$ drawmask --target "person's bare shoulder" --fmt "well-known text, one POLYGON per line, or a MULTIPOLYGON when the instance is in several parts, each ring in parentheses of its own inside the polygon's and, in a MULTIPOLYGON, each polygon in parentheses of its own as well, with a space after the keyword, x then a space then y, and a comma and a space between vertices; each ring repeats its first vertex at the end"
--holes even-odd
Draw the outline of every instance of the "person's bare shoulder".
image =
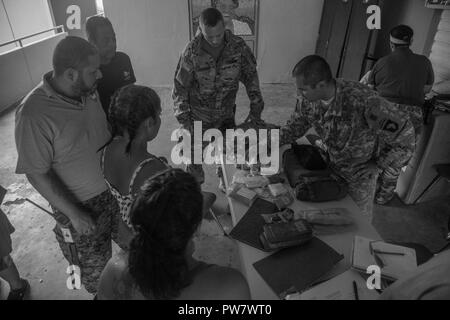
POLYGON ((156 159, 154 161, 150 161, 145 164, 140 171, 135 180, 133 186, 133 192, 138 192, 145 181, 150 178, 156 176, 154 175, 165 170, 169 167, 163 162, 156 159))
POLYGON ((108 262, 101 274, 98 287, 97 298, 100 300, 119 300, 127 298, 119 292, 119 286, 122 290, 125 287, 124 274, 127 267, 127 256, 125 252, 121 252, 111 258, 108 262))
POLYGON ((218 266, 214 266, 205 270, 205 278, 209 279, 210 287, 212 292, 210 296, 211 300, 251 300, 248 284, 245 278, 239 271, 232 268, 218 266))

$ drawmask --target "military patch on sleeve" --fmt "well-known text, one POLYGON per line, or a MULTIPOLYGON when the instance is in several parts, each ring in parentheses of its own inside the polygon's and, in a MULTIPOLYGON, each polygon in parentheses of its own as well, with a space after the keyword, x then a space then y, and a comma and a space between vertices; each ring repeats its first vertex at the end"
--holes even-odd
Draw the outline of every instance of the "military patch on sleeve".
POLYGON ((392 105, 388 104, 386 105, 383 100, 375 98, 371 98, 369 101, 369 109, 366 114, 366 119, 370 127, 377 131, 380 130, 387 132, 391 134, 396 134, 401 130, 403 126, 405 121, 401 120, 395 112, 394 108, 388 108, 392 105))
POLYGON ((388 119, 385 123, 382 129, 382 130, 387 131, 393 133, 395 133, 399 131, 400 127, 400 125, 392 120, 388 119))

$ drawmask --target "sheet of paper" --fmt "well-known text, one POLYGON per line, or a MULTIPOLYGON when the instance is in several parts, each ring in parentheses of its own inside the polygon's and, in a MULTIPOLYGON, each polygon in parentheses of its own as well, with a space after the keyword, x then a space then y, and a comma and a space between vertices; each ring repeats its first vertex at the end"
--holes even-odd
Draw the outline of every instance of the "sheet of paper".
POLYGON ((246 188, 242 188, 236 193, 239 195, 251 200, 252 199, 256 196, 256 193, 246 188))
POLYGON ((351 269, 343 273, 300 294, 291 295, 288 300, 356 300, 355 293, 353 287, 353 281, 356 281, 359 300, 376 300, 379 295, 377 291, 368 289, 365 281, 357 271, 351 269))
POLYGON ((417 261, 415 249, 395 245, 383 242, 375 241, 359 236, 355 236, 353 252, 353 261, 352 263, 355 268, 364 272, 369 265, 378 265, 374 257, 370 251, 370 243, 372 242, 372 249, 378 251, 377 255, 383 264, 381 271, 383 276, 394 279, 398 279, 404 275, 409 273, 417 268, 417 261), (402 253, 403 255, 388 254, 390 253, 402 253), (384 254, 380 252, 387 252, 384 254))

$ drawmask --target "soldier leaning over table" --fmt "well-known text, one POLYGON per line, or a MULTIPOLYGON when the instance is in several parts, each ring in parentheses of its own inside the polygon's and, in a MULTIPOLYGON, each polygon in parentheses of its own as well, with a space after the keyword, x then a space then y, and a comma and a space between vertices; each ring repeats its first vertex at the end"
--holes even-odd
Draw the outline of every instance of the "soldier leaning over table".
POLYGON ((331 169, 340 176, 348 183, 350 195, 361 209, 365 215, 371 217, 374 198, 376 203, 385 204, 393 198, 398 177, 397 172, 409 162, 414 150, 414 129, 412 124, 403 113, 366 86, 355 82, 333 78, 328 64, 322 57, 313 55, 302 59, 294 68, 293 75, 296 79, 297 88, 299 99, 294 113, 291 118, 282 129, 280 135, 280 146, 291 143, 300 138, 312 127, 316 130, 329 157, 331 169))

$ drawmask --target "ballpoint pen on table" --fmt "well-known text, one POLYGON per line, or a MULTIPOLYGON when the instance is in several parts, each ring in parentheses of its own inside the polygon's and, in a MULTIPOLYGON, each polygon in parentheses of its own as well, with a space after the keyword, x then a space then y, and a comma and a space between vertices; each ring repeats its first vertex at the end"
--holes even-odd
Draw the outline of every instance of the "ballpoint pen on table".
POLYGON ((374 249, 373 252, 379 254, 390 255, 405 256, 405 253, 397 252, 388 252, 374 249))
POLYGON ((355 300, 359 300, 358 289, 357 290, 357 285, 356 281, 353 281, 353 288, 355 299, 355 300))

